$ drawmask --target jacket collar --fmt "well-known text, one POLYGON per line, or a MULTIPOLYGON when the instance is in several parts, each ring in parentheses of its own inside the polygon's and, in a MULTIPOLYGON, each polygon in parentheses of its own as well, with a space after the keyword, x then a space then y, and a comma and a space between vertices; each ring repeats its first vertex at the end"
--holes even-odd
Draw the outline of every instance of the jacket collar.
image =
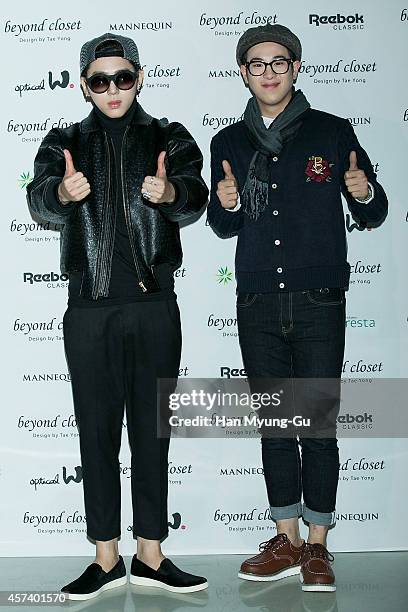
MULTIPOLYGON (((88 116, 80 122, 80 128, 82 133, 86 133, 96 131, 101 131, 101 126, 97 119, 94 109, 92 109, 88 116)), ((138 104, 130 125, 132 126, 137 125, 149 125, 153 121, 153 117, 144 111, 140 104, 138 104)))

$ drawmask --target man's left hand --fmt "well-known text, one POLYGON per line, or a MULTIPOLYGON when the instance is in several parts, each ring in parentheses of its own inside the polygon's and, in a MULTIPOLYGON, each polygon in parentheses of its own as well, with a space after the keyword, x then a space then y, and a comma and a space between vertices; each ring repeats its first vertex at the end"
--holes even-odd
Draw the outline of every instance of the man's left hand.
POLYGON ((163 151, 159 154, 157 165, 156 176, 146 176, 142 185, 142 195, 145 199, 154 204, 171 203, 175 201, 175 189, 171 182, 167 181, 167 175, 164 162, 166 153, 167 152, 163 151))
POLYGON ((357 165, 357 157, 355 151, 351 151, 349 158, 350 165, 349 166, 349 170, 345 172, 344 177, 346 187, 353 198, 363 200, 367 198, 369 193, 368 181, 364 171, 359 169, 357 165))

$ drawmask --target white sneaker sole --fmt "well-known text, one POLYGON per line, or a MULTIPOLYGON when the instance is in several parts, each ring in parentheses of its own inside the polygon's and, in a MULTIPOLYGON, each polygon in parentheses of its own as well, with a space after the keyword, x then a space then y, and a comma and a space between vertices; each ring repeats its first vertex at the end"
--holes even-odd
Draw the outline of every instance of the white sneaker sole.
POLYGON ((153 579, 130 575, 130 583, 133 585, 139 586, 160 588, 170 592, 179 593, 190 593, 200 591, 208 588, 208 582, 192 586, 186 587, 176 587, 168 585, 160 581, 153 579))
POLYGON ((267 581, 275 581, 292 576, 300 574, 300 565, 298 566, 294 566, 286 569, 278 573, 270 575, 263 576, 241 572, 238 573, 238 577, 245 580, 254 581, 258 581, 262 582, 267 581))
POLYGON ((336 591, 336 585, 334 584, 305 584, 303 578, 302 574, 300 574, 300 581, 302 585, 302 591, 309 592, 332 592, 336 591))
POLYGON ((103 592, 127 584, 127 577, 125 576, 114 580, 104 585, 98 590, 91 593, 83 594, 78 594, 68 593, 62 592, 68 600, 79 601, 83 601, 95 598, 103 592))

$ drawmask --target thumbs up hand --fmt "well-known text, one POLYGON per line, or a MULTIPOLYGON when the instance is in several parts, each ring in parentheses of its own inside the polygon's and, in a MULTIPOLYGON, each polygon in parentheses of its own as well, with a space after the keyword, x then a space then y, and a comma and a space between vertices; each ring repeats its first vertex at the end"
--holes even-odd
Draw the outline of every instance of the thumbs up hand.
POLYGON ((224 179, 219 182, 217 188, 217 195, 223 208, 229 209, 233 209, 237 205, 238 197, 238 187, 237 182, 234 175, 233 175, 230 163, 226 160, 223 160, 222 165, 224 172, 224 179))
POLYGON ((77 172, 74 166, 71 153, 68 149, 64 149, 65 162, 66 164, 65 173, 62 181, 58 187, 58 194, 61 204, 67 204, 70 202, 78 202, 84 199, 91 191, 90 186, 87 179, 82 172, 77 172))
POLYGON ((368 181, 364 171, 359 169, 357 163, 356 151, 351 151, 349 158, 349 170, 345 172, 344 178, 347 189, 354 199, 365 200, 369 194, 368 181))
POLYGON ((167 174, 165 166, 165 160, 166 152, 162 151, 158 156, 157 165, 157 170, 155 176, 146 176, 142 185, 142 196, 150 202, 155 204, 168 203, 174 202, 176 196, 175 189, 172 183, 167 180, 167 174))

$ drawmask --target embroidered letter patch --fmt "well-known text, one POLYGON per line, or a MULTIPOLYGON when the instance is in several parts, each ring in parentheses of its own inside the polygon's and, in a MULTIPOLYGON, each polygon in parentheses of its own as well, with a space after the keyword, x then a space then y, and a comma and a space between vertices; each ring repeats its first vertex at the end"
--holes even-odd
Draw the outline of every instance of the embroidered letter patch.
POLYGON ((325 160, 320 156, 311 156, 307 164, 305 172, 307 176, 306 182, 314 181, 319 183, 323 182, 327 182, 331 181, 331 172, 330 168, 335 164, 329 162, 325 160))

